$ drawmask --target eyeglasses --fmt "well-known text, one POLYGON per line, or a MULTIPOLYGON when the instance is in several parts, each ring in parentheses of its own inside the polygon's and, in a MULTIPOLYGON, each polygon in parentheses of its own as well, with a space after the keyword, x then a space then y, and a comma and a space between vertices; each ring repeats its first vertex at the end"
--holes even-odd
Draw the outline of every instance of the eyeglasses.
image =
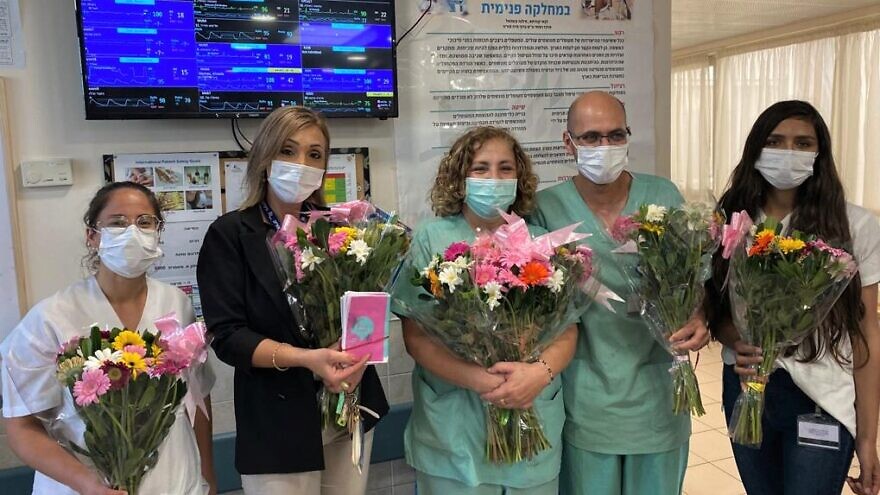
POLYGON ((126 229, 133 224, 142 232, 147 233, 151 233, 162 230, 164 226, 164 222, 155 215, 149 214, 142 214, 136 218, 134 222, 130 221, 129 218, 123 215, 117 215, 111 216, 104 220, 96 222, 94 228, 97 229, 105 228, 118 229, 126 229))
POLYGON ((571 139, 579 144, 583 144, 589 146, 596 146, 600 145, 603 139, 607 139, 608 143, 615 145, 620 145, 626 143, 631 132, 629 126, 624 129, 617 129, 607 134, 603 134, 593 131, 588 131, 580 135, 575 135, 570 131, 568 131, 571 139))

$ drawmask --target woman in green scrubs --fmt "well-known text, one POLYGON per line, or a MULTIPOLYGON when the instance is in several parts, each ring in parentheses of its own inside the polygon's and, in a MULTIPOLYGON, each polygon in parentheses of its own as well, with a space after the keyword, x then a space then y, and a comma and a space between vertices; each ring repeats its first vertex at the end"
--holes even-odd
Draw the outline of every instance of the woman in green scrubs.
MULTIPOLYGON (((573 355, 577 334, 575 325, 568 329, 532 363, 499 363, 488 369, 459 358, 426 334, 416 321, 407 318, 407 310, 421 289, 404 282, 395 291, 394 311, 403 317, 403 330, 406 346, 416 363, 413 373, 413 410, 404 435, 407 462, 417 471, 417 485, 420 495, 511 495, 516 494, 557 495, 562 447, 562 429, 565 416, 559 373, 565 368, 573 355), (512 464, 493 464, 486 459, 485 402, 508 408, 536 408, 551 447, 531 459, 512 464)), ((415 231, 404 277, 426 266, 434 256, 456 241, 472 242, 479 231, 493 231, 504 223, 497 209, 525 216, 533 208, 537 182, 530 161, 516 140, 505 130, 493 127, 478 127, 468 131, 456 141, 441 162, 430 196, 435 218, 422 222, 415 231)), ((542 229, 529 227, 533 235, 543 233, 542 229)))

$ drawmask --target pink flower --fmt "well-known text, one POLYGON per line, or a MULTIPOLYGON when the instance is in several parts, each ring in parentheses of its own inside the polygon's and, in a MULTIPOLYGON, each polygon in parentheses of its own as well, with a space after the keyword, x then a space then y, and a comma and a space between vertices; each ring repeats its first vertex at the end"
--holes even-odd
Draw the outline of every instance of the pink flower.
POLYGON ((506 269, 504 270, 500 270, 498 274, 498 278, 502 283, 502 285, 506 285, 511 288, 520 288, 525 289, 529 286, 522 281, 519 277, 510 270, 506 269))
POLYGON ((348 234, 343 231, 329 235, 328 240, 328 245, 330 254, 334 256, 338 254, 342 249, 348 239, 348 234))
POLYGON ((130 352, 138 354, 142 357, 146 357, 146 350, 143 346, 135 345, 128 345, 123 348, 123 352, 130 352))
POLYGON ((60 347, 59 352, 59 359, 61 354, 67 354, 75 352, 78 347, 82 337, 76 336, 64 343, 60 347))
POLYGON ((477 237, 473 244, 471 246, 471 254, 474 259, 481 261, 492 261, 498 258, 498 251, 491 236, 486 235, 482 235, 477 237))
POLYGON ((86 406, 98 402, 99 398, 106 393, 110 388, 110 380, 101 369, 85 371, 80 381, 75 382, 73 393, 76 403, 80 406, 86 406))
POLYGON ((729 259, 737 248, 741 245, 746 236, 750 231, 753 225, 752 220, 746 211, 742 211, 733 213, 729 224, 724 226, 722 230, 722 239, 721 243, 723 247, 722 258, 729 259))
POLYGON ((482 287, 491 282, 497 282, 498 270, 493 265, 487 264, 477 264, 474 269, 474 282, 478 287, 482 287))
POLYGON ((184 368, 196 362, 203 363, 207 358, 206 326, 202 323, 198 322, 181 329, 179 328, 172 332, 161 336, 162 346, 165 350, 161 358, 162 362, 175 363, 184 368))
POLYGON ((165 375, 178 375, 183 369, 187 368, 187 364, 167 359, 163 359, 157 364, 149 368, 147 372, 151 378, 156 378, 165 375))
POLYGON ((463 256, 469 253, 471 247, 465 242, 455 242, 448 246, 444 253, 444 260, 449 262, 454 261, 460 256, 463 256))
POLYGON ((523 266, 533 259, 531 248, 533 246, 525 245, 507 245, 501 254, 500 259, 502 265, 506 268, 511 268, 515 266, 523 266))
POLYGON ((612 226, 609 232, 613 240, 621 244, 632 239, 635 233, 639 229, 641 224, 635 220, 633 216, 619 216, 612 226))
POLYGON ((298 244, 294 244, 292 249, 294 258, 295 277, 297 282, 301 282, 304 277, 304 272, 302 268, 302 252, 298 244))

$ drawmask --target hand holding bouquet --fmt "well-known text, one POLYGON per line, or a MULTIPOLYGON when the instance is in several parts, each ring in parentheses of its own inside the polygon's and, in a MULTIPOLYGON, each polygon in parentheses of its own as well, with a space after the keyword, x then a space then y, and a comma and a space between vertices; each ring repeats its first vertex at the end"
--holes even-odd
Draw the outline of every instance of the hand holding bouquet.
MULTIPOLYGON (((329 214, 314 215, 306 225, 291 216, 285 218, 281 229, 270 241, 286 296, 300 324, 300 332, 306 335, 316 347, 332 347, 339 342, 342 332, 340 300, 347 291, 358 292, 387 291, 409 247, 409 232, 392 216, 378 212, 367 202, 357 201, 332 207, 329 214)), ((322 427, 346 428, 355 435, 360 425, 360 411, 371 412, 359 404, 357 391, 353 390, 337 395, 323 389, 321 395, 322 427)))
POLYGON ((634 242, 634 250, 638 255, 637 273, 633 277, 633 284, 640 299, 642 316, 655 338, 674 358, 670 371, 673 381, 673 410, 675 414, 693 414, 699 416, 705 414, 696 377, 687 350, 677 350, 669 339, 691 319, 703 303, 705 281, 711 276, 711 259, 720 242, 720 229, 725 222, 714 206, 701 203, 687 203, 677 208, 668 208, 652 204, 642 205, 634 215, 619 218, 612 229, 612 237, 619 242, 634 242))
POLYGON ((73 451, 89 458, 111 487, 136 495, 142 479, 158 460, 158 450, 174 422, 177 408, 186 395, 188 407, 193 409, 202 398, 193 368, 207 359, 207 346, 204 323, 195 323, 184 328, 175 321, 173 313, 156 322, 159 334, 114 328, 107 332, 93 326, 88 337, 72 339, 63 345, 57 357, 57 379, 71 391, 79 415, 85 424, 84 449, 74 443, 69 446, 73 451))
MULTIPOLYGON (((420 323, 424 330, 459 357, 487 368, 499 362, 531 362, 586 310, 587 294, 581 289, 592 273, 592 252, 586 245, 574 246, 574 242, 587 236, 573 233, 575 225, 537 238, 531 237, 524 221, 514 215, 505 216, 508 223, 494 233, 478 235, 474 243, 458 242, 449 245, 442 254, 435 255, 427 266, 419 267, 410 283, 421 289, 417 301, 398 301, 408 315, 420 323)), ((486 456, 492 463, 513 463, 533 457, 550 446, 534 409, 512 410, 488 404, 486 456)))
POLYGON ((745 390, 738 399, 732 414, 729 433, 734 442, 749 446, 760 446, 762 439, 762 416, 766 383, 775 366, 776 360, 782 350, 798 344, 819 326, 847 286, 858 269, 852 256, 844 250, 833 248, 820 239, 794 232, 789 236, 780 235, 781 225, 771 219, 755 227, 745 211, 733 214, 730 225, 724 227, 723 242, 723 257, 730 259, 728 285, 733 321, 744 341, 763 350, 762 363, 756 367, 756 375, 747 382, 745 390))

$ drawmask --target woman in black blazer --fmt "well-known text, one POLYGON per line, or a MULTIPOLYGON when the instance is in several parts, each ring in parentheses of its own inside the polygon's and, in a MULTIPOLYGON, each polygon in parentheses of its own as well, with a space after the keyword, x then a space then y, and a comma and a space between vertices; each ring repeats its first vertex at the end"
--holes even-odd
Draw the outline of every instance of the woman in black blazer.
MULTIPOLYGON (((280 226, 279 222, 286 214, 301 215, 321 204, 321 187, 329 153, 329 133, 323 117, 303 107, 283 107, 272 112, 264 121, 251 148, 246 176, 247 196, 240 210, 223 215, 209 227, 200 254, 197 273, 205 322, 214 337, 212 346, 221 360, 235 367, 236 467, 241 474, 246 495, 298 494, 307 495, 356 495, 365 493, 372 433, 365 435, 364 472, 360 475, 351 463, 351 440, 347 432, 336 430, 322 431, 317 395, 322 385, 334 393, 361 385, 361 404, 384 416, 389 408, 375 369, 345 353, 332 349, 314 348, 309 330, 298 325, 285 298, 266 241, 280 226)), ((377 421, 367 414, 364 418, 365 430, 370 430, 377 421)))

